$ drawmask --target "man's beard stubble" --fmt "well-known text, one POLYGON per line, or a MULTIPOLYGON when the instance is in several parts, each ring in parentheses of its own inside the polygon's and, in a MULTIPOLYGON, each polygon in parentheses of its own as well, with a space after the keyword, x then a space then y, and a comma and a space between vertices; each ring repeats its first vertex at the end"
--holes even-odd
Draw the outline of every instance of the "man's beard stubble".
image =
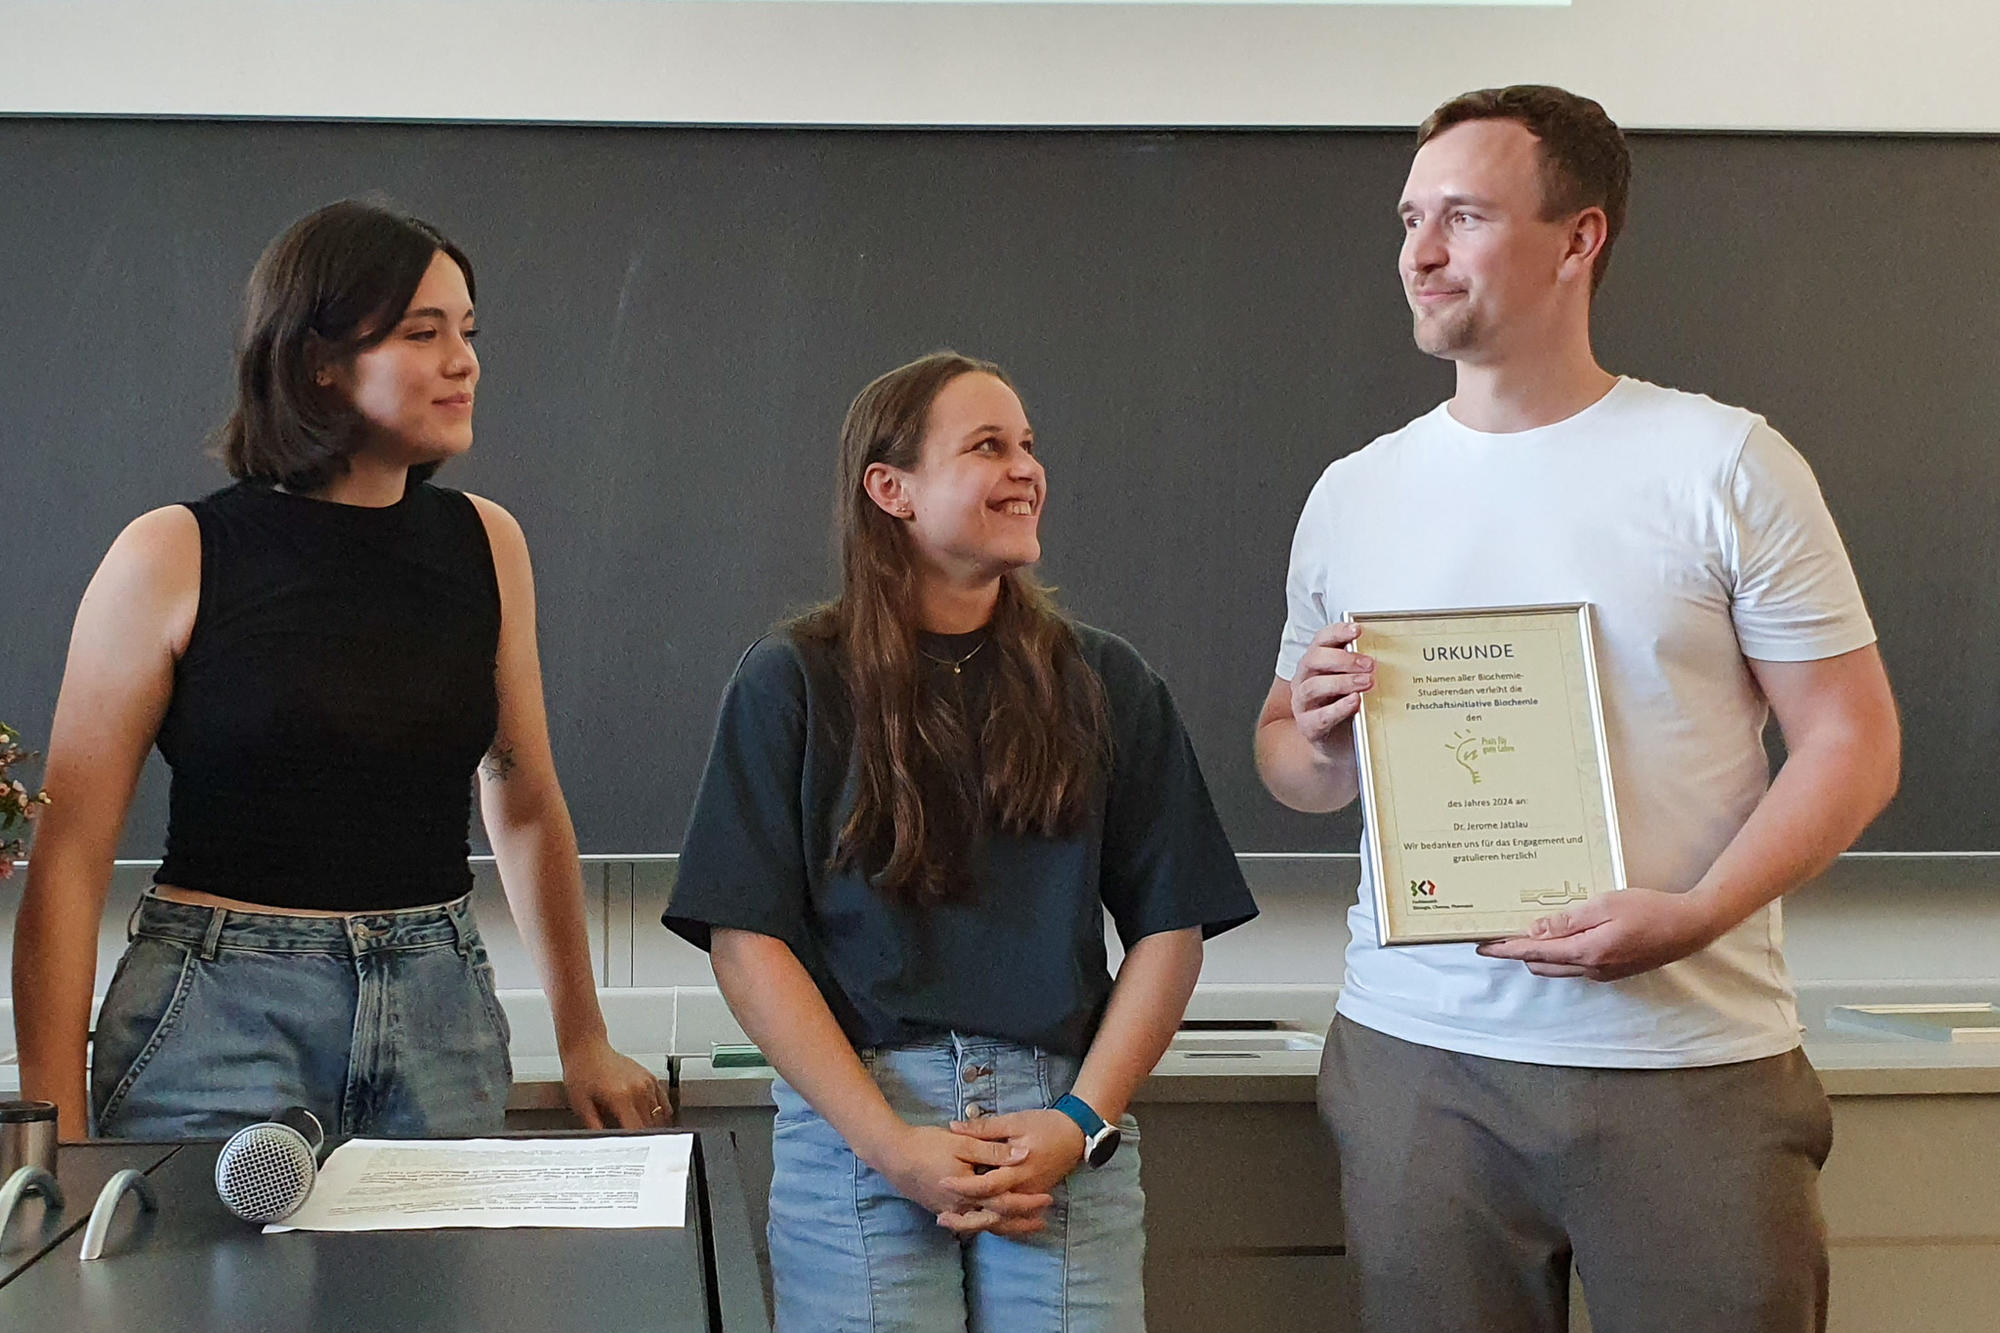
POLYGON ((1475 314, 1462 302, 1458 309, 1427 315, 1420 311, 1412 311, 1414 341, 1419 350, 1434 357, 1448 357, 1468 349, 1476 344, 1480 332, 1475 314))

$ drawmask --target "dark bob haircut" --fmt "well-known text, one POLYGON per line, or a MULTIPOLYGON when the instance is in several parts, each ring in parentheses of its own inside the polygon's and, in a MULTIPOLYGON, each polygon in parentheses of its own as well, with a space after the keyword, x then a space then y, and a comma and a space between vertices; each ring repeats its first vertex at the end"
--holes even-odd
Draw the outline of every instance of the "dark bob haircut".
MULTIPOLYGON (((437 253, 448 255, 462 271, 469 295, 474 291, 473 268, 464 253, 431 225, 380 205, 350 200, 323 207, 294 224, 266 248, 250 277, 237 355, 235 408, 217 436, 216 451, 233 477, 299 492, 318 491, 346 473, 363 438, 361 418, 341 392, 317 383, 317 374, 383 342, 396 327, 437 253)), ((427 479, 437 468, 434 462, 411 468, 413 480, 427 479)))

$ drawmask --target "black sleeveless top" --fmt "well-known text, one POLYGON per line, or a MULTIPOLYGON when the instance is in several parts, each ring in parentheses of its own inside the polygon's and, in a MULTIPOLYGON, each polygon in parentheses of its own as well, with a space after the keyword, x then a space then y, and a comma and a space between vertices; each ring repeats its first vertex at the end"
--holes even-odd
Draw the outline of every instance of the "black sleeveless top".
POLYGON ((444 902, 469 891, 468 838, 474 772, 497 729, 496 663, 501 607, 491 551, 479 513, 463 493, 414 483, 395 506, 371 508, 310 499, 243 482, 187 506, 199 521, 202 561, 198 612, 156 743, 172 771, 165 860, 154 881, 274 907, 353 911, 396 909, 444 902))

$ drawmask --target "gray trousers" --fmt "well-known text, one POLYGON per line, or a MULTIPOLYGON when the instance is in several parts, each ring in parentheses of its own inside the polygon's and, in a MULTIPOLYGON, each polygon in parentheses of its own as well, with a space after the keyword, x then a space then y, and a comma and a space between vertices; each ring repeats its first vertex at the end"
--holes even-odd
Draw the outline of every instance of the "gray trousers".
POLYGON ((1567 1327, 1571 1265, 1584 1281, 1594 1333, 1813 1333, 1826 1323, 1827 1254, 1816 1179, 1832 1143, 1831 1109, 1803 1052, 1721 1066, 1660 1070, 1606 1069, 1528 1064, 1466 1055, 1401 1041, 1339 1017, 1329 1037, 1319 1085, 1321 1109, 1338 1143, 1348 1252, 1358 1268, 1365 1333, 1562 1333, 1567 1327))

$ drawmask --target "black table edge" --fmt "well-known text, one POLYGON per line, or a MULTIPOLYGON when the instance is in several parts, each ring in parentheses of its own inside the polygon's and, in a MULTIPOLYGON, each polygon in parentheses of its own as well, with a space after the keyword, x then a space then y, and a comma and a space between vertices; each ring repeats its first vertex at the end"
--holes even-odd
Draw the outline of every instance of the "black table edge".
POLYGON ((735 1151, 734 1131, 697 1131, 697 1147, 693 1162, 705 1277, 711 1333, 750 1328, 771 1329, 771 1316, 756 1263, 756 1247, 749 1223, 749 1210, 735 1151), (718 1252, 734 1250, 749 1261, 730 1264, 718 1263, 718 1252), (727 1140, 728 1151, 710 1154, 710 1144, 727 1140))

